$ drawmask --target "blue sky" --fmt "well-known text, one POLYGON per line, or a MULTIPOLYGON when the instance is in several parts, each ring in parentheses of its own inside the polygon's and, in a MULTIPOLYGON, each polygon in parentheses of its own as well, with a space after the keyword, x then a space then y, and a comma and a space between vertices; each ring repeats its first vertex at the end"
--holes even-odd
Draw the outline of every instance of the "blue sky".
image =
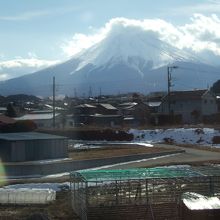
MULTIPOLYGON (((208 17, 214 14, 218 15, 220 11, 220 1, 216 0, 156 0, 152 1, 146 0, 113 0, 109 1, 101 0, 15 0, 0 0, 0 80, 6 79, 20 74, 23 72, 34 71, 34 70, 54 63, 60 61, 68 59, 71 55, 71 47, 67 52, 66 48, 70 45, 77 33, 86 36, 94 34, 113 18, 117 18, 121 17, 131 19, 141 20, 146 19, 160 19, 172 24, 174 26, 183 26, 190 23, 194 14, 198 13, 204 16, 208 17), (27 65, 23 68, 17 69, 10 62, 21 59, 20 65, 30 62, 30 66, 27 65)), ((77 47, 76 43, 72 44, 77 47)))

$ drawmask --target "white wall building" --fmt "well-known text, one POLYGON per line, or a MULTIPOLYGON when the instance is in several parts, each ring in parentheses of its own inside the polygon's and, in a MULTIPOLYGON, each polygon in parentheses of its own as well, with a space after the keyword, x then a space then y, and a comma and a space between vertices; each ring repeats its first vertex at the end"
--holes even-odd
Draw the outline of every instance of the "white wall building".
POLYGON ((173 114, 182 116, 182 122, 185 123, 195 123, 201 121, 204 116, 210 116, 216 114, 218 111, 216 100, 216 98, 210 91, 206 90, 195 90, 193 91, 175 91, 170 93, 170 96, 166 95, 162 100, 161 107, 160 105, 159 111, 160 113, 167 114, 169 113, 169 101, 170 103, 170 112, 173 114))

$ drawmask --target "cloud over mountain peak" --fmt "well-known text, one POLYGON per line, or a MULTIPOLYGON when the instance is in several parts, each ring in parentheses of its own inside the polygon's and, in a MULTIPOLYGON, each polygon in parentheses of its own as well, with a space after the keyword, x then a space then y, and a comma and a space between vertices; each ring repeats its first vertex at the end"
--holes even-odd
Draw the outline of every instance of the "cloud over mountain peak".
POLYGON ((194 14, 189 23, 182 25, 175 25, 171 23, 161 19, 146 19, 142 20, 134 19, 129 19, 121 17, 117 18, 114 18, 109 21, 102 27, 98 29, 92 29, 92 33, 87 35, 78 33, 74 35, 72 39, 64 43, 62 46, 63 51, 69 56, 72 56, 84 50, 91 47, 100 42, 106 39, 110 40, 119 37, 123 34, 125 35, 128 34, 135 37, 138 33, 143 38, 147 38, 154 33, 157 39, 171 45, 177 49, 185 50, 183 52, 190 54, 195 57, 195 56, 207 63, 213 64, 217 64, 220 54, 220 20, 217 15, 213 15, 208 17, 201 14, 194 14), (211 54, 211 60, 205 53, 211 54))

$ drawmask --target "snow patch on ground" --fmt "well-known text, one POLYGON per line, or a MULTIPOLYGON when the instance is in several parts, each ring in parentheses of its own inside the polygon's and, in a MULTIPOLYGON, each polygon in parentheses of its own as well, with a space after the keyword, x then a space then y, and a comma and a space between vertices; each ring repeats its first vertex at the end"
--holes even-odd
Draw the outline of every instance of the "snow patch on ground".
POLYGON ((209 146, 220 147, 220 143, 214 144, 213 142, 213 138, 217 136, 220 140, 220 131, 210 128, 177 128, 175 129, 164 129, 144 130, 130 129, 129 133, 133 134, 134 136, 134 140, 137 141, 143 141, 150 144, 157 143, 165 142, 169 142, 183 144, 189 144, 198 145, 209 146))
POLYGON ((60 158, 56 159, 53 159, 39 160, 34 161, 22 162, 24 164, 47 164, 59 162, 71 160, 71 158, 60 158))
POLYGON ((69 183, 65 182, 67 183, 33 183, 21 184, 17 184, 5 186, 2 188, 7 189, 51 189, 55 191, 59 191, 63 189, 68 189, 69 187, 69 183))

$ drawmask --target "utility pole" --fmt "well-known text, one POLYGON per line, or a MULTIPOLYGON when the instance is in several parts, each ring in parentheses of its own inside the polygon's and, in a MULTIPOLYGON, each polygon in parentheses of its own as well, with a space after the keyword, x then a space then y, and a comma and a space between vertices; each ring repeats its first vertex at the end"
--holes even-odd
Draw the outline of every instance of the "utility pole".
POLYGON ((92 96, 92 87, 90 85, 89 89, 88 98, 91 98, 92 96))
POLYGON ((99 95, 101 99, 102 92, 102 88, 100 86, 99 91, 99 95))
POLYGON ((173 69, 177 69, 179 67, 177 66, 167 66, 167 80, 168 94, 168 112, 170 116, 171 112, 171 108, 170 97, 170 92, 172 84, 172 78, 171 73, 173 69))
POLYGON ((53 77, 53 128, 55 128, 55 77, 53 77))
POLYGON ((98 99, 98 103, 99 103, 101 99, 102 91, 101 87, 99 87, 99 92, 98 99))
POLYGON ((74 89, 74 94, 75 100, 77 97, 77 91, 75 87, 74 89))

